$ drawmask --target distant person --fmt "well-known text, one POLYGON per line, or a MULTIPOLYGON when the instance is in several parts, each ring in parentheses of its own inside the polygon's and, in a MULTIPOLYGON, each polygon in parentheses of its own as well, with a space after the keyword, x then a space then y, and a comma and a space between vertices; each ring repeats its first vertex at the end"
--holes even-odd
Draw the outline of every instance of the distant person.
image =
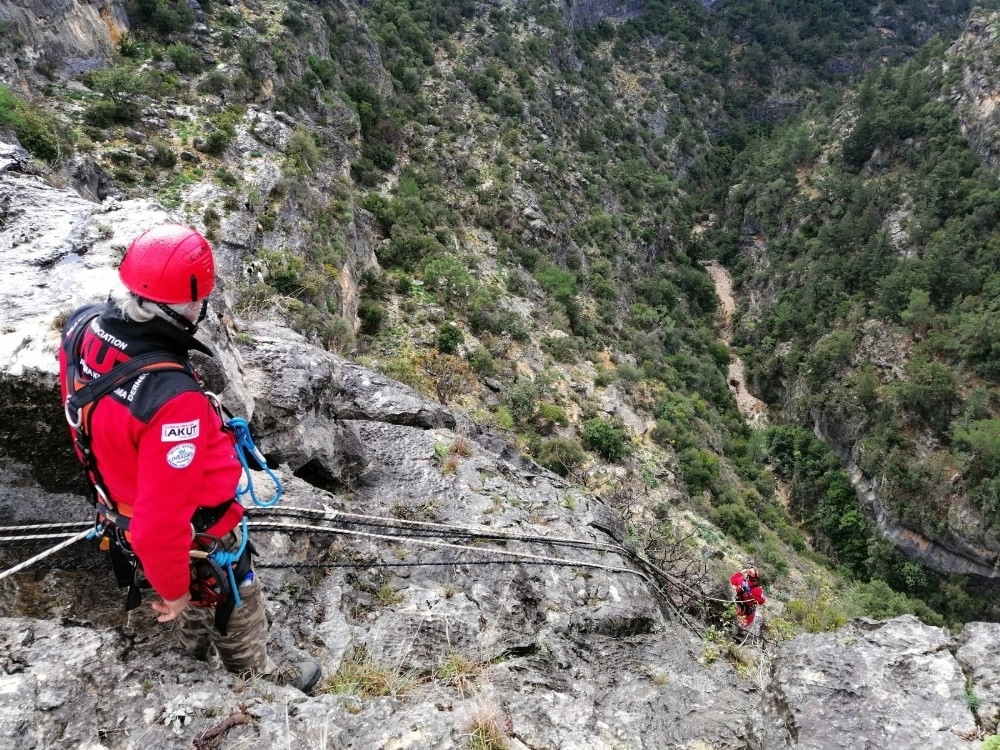
POLYGON ((253 568, 242 506, 235 498, 242 471, 232 432, 226 429, 216 401, 206 393, 188 355, 191 350, 212 354, 193 334, 206 315, 207 298, 215 286, 214 254, 201 233, 184 226, 164 223, 136 236, 118 267, 124 289, 105 304, 88 305, 73 312, 65 327, 59 355, 61 391, 76 448, 94 490, 98 520, 107 528, 101 547, 110 551, 119 587, 128 586, 127 610, 139 605, 140 589, 151 587, 159 597, 151 605, 161 623, 175 621, 182 647, 197 658, 206 659, 214 647, 228 672, 261 677, 310 692, 321 678, 321 666, 311 660, 278 668, 267 654, 268 627, 264 595, 253 568))
POLYGON ((766 604, 766 598, 760 584, 759 571, 754 567, 749 567, 733 573, 730 580, 735 590, 735 597, 737 609, 737 625, 743 629, 749 629, 754 623, 757 606, 766 604))

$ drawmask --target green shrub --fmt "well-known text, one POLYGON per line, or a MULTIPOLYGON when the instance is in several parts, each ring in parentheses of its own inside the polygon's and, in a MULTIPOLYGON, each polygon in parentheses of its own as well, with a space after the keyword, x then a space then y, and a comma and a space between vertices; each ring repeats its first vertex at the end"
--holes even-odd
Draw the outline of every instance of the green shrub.
POLYGON ((944 618, 930 609, 925 602, 895 591, 883 580, 874 579, 869 582, 856 584, 847 591, 844 598, 844 614, 850 617, 868 617, 881 620, 889 619, 905 614, 914 614, 926 623, 939 626, 944 624, 944 618))
POLYGON ((221 94, 232 84, 228 76, 220 70, 212 70, 198 84, 197 89, 200 93, 211 94, 221 94))
POLYGON ((556 426, 568 427, 569 423, 569 419, 565 411, 562 407, 552 404, 543 402, 538 405, 535 421, 541 430, 546 431, 550 431, 556 426))
POLYGON ((559 475, 565 477, 586 461, 586 454, 579 442, 569 438, 557 437, 544 441, 538 450, 536 458, 539 464, 559 475))
POLYGON ((313 171, 322 161, 324 153, 313 134, 308 128, 301 126, 291 134, 287 151, 288 168, 291 175, 302 175, 313 171))
POLYGON ((796 599, 789 600, 785 605, 784 616, 788 619, 798 624, 810 633, 831 632, 836 630, 846 624, 847 619, 841 611, 838 603, 827 592, 821 592, 809 601, 796 599))
POLYGON ((578 344, 575 338, 569 336, 555 337, 550 336, 543 339, 540 343, 541 348, 557 362, 572 364, 577 361, 578 344))
POLYGON ((87 107, 83 114, 84 121, 90 126, 98 128, 106 128, 121 123, 119 109, 113 102, 101 100, 94 102, 87 107))
POLYGON ((535 271, 535 278, 547 293, 559 302, 566 304, 575 296, 577 289, 577 280, 575 274, 556 267, 552 265, 546 265, 535 271))
POLYGON ((503 394, 504 402, 516 423, 523 425, 532 419, 535 413, 539 396, 539 387, 535 382, 526 378, 519 378, 515 384, 507 388, 503 394))
POLYGON ((99 127, 105 127, 115 124, 130 124, 137 120, 141 110, 138 99, 148 88, 146 81, 129 67, 119 65, 113 67, 95 71, 89 75, 89 82, 92 88, 102 94, 104 100, 91 105, 84 114, 85 119, 89 124, 99 127))
POLYGON ((45 112, 33 107, 16 95, 8 87, 0 85, 0 125, 9 126, 22 146, 35 157, 49 161, 54 159, 60 154, 61 142, 57 121, 45 112))
POLYGON ((741 504, 735 503, 727 503, 713 509, 710 515, 710 520, 726 533, 741 543, 746 543, 756 538, 760 533, 761 528, 759 520, 751 511, 741 504))
POLYGON ((981 750, 1000 750, 1000 733, 992 736, 984 738, 981 750))
POLYGON ((437 254, 427 260, 423 267, 423 278, 429 290, 433 291, 441 303, 460 303, 465 301, 469 296, 473 283, 472 279, 465 265, 457 258, 451 255, 437 254))
POLYGON ((386 313, 386 309, 384 305, 374 300, 370 300, 366 299, 361 301, 358 308, 358 317, 361 322, 360 330, 363 334, 374 336, 380 331, 385 319, 386 313))
POLYGON ((185 0, 128 0, 125 5, 130 21, 131 29, 149 28, 161 36, 167 36, 175 32, 182 31, 189 29, 195 20, 193 11, 185 0))
POLYGON ((628 451, 628 440, 624 429, 600 417, 596 417, 587 421, 583 427, 583 441, 587 449, 595 451, 608 461, 617 462, 624 458, 628 451))
POLYGON ((287 8, 284 13, 281 20, 282 24, 295 36, 301 36, 308 28, 308 23, 297 8, 287 8))
POLYGON ((158 166, 169 169, 176 165, 178 158, 171 143, 163 138, 154 138, 149 142, 153 150, 152 163, 158 166))
POLYGON ((690 493, 694 494, 703 490, 712 488, 717 480, 719 472, 719 458, 711 452, 695 447, 691 447, 682 451, 679 457, 682 477, 690 493))
POLYGON ((205 137, 200 150, 209 155, 220 156, 227 149, 234 139, 236 134, 235 130, 232 126, 222 125, 210 131, 205 137))
POLYGON ((203 66, 201 57, 196 51, 186 44, 179 41, 168 46, 166 51, 169 58, 178 72, 182 74, 194 74, 200 72, 203 66))
POLYGON ((509 430, 513 429, 515 424, 513 416, 507 406, 503 405, 498 405, 495 411, 495 415, 498 426, 504 429, 509 430))
POLYGON ((482 378, 492 377, 496 372, 496 366, 495 361, 489 351, 482 347, 479 347, 469 354, 468 358, 470 366, 477 375, 482 378))
POLYGON ((464 334, 458 327, 451 323, 444 323, 439 327, 437 335, 437 348, 439 352, 446 354, 454 354, 457 349, 464 341, 464 334))

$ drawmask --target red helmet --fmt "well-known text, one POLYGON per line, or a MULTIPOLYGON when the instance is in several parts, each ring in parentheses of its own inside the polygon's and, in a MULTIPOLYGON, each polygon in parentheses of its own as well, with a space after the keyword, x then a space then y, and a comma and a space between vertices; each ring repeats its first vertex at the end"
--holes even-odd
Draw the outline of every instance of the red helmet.
POLYGON ((215 278, 213 253, 210 245, 200 233, 189 227, 173 224, 163 224, 147 230, 134 239, 119 267, 119 275, 126 288, 140 297, 156 302, 170 304, 181 304, 193 302, 206 298, 214 288, 215 278))

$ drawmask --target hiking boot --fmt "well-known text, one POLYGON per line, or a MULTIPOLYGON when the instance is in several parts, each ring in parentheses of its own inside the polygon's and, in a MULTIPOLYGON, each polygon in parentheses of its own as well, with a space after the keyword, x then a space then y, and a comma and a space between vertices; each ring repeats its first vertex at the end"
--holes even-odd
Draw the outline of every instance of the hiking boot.
POLYGON ((322 677, 322 668, 317 662, 309 660, 297 663, 281 665, 273 672, 264 677, 277 685, 294 687, 310 695, 322 677))

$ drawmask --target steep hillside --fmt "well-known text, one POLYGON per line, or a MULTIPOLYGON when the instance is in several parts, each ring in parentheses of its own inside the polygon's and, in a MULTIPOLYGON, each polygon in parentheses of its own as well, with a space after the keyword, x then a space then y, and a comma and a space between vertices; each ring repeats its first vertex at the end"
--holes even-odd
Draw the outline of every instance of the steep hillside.
POLYGON ((867 77, 842 107, 815 110, 746 154, 726 207, 725 230, 716 237, 719 249, 738 266, 746 305, 736 335, 751 364, 752 381, 771 403, 780 404, 789 426, 770 432, 770 447, 781 472, 798 479, 794 512, 810 524, 832 555, 860 575, 874 575, 956 613, 971 605, 958 577, 947 583, 931 578, 905 558, 875 552, 857 539, 876 528, 932 570, 995 579, 1000 550, 996 478, 1000 406, 997 365, 1000 346, 995 322, 998 300, 996 214, 998 183, 987 133, 993 107, 985 63, 995 53, 994 15, 977 15, 954 46, 935 42, 908 64, 867 77), (837 492, 827 478, 812 431, 834 449, 850 472, 866 513, 860 516, 854 498, 837 492))
MULTIPOLYGON (((624 513, 644 545, 656 552, 693 533, 732 563, 753 557, 773 579, 802 593, 816 588, 794 559, 808 548, 797 509, 785 507, 767 464, 762 438, 743 424, 725 378, 729 354, 716 335, 714 287, 698 261, 713 255, 712 212, 734 165, 771 163, 742 151, 751 138, 816 102, 829 102, 861 72, 909 55, 934 32, 953 33, 967 6, 962 3, 885 5, 772 3, 601 3, 488 6, 460 0, 328 4, 251 2, 236 4, 138 0, 102 9, 68 2, 57 9, 0 3, 6 87, 0 90, 0 119, 61 178, 96 199, 147 196, 203 230, 217 244, 235 329, 267 317, 282 317, 314 343, 350 356, 473 416, 545 467, 595 487, 624 513)), ((774 193, 747 179, 747 193, 760 202, 774 193)), ((794 142, 793 154, 814 155, 808 136, 794 142)), ((767 222, 780 213, 777 203, 759 207, 767 222)), ((864 519, 841 531, 852 539, 864 519)))

